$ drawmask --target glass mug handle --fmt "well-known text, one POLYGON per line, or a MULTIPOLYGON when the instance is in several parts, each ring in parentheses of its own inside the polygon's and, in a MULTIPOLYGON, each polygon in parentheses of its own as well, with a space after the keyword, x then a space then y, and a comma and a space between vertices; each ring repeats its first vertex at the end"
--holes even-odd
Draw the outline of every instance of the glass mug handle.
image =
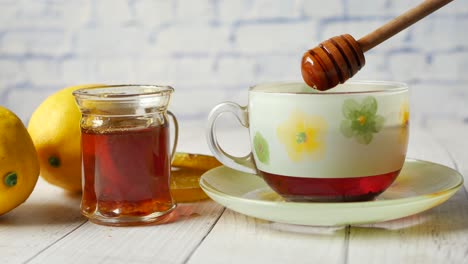
POLYGON ((218 117, 227 112, 229 112, 235 115, 242 126, 249 128, 248 113, 248 107, 243 107, 235 103, 230 102, 226 102, 218 105, 211 111, 208 118, 207 137, 207 142, 210 149, 214 155, 220 162, 226 166, 236 170, 244 172, 253 174, 257 174, 257 170, 255 164, 253 160, 253 155, 251 151, 248 155, 242 157, 236 157, 229 154, 224 151, 219 144, 217 138, 215 130, 218 117))
POLYGON ((174 132, 174 142, 172 147, 171 156, 171 164, 173 160, 175 155, 178 142, 178 138, 179 130, 178 122, 175 116, 171 111, 167 111, 168 115, 171 116, 172 119, 174 124, 175 129, 174 132))

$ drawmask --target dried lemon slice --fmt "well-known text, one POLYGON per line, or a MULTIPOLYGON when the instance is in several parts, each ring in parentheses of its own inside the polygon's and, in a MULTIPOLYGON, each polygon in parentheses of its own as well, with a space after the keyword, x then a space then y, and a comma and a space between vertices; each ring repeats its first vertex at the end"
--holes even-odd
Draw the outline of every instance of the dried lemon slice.
POLYGON ((189 168, 208 171, 207 170, 223 165, 216 159, 212 156, 199 154, 186 153, 180 152, 176 152, 173 162, 172 161, 172 166, 176 167, 180 167, 189 168))
POLYGON ((170 186, 172 195, 174 199, 177 203, 192 202, 203 200, 208 198, 208 197, 199 186, 199 181, 202 174, 208 170, 221 165, 214 157, 206 155, 185 153, 176 152, 172 165, 170 186))
POLYGON ((175 201, 179 203, 188 202, 193 202, 203 200, 208 198, 208 197, 199 186, 199 180, 204 171, 200 170, 196 170, 189 168, 183 168, 173 167, 171 171, 171 181, 170 183, 171 193, 175 201))

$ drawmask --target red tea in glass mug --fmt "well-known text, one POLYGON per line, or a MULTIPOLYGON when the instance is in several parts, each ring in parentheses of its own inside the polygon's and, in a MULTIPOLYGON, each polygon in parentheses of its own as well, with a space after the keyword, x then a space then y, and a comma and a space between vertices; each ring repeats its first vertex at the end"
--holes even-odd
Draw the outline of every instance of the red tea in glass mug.
POLYGON ((286 199, 293 201, 316 201, 323 202, 360 201, 373 199, 389 187, 397 177, 404 163, 408 140, 408 93, 406 84, 390 82, 348 82, 325 92, 319 92, 302 83, 278 83, 258 85, 249 90, 249 107, 242 107, 233 103, 223 103, 214 108, 209 117, 208 143, 213 154, 225 165, 234 169, 261 176, 271 188, 286 199), (246 157, 241 158, 228 155, 220 147, 215 134, 214 125, 218 116, 225 112, 233 112, 245 127, 249 128, 252 153, 246 157))
MULTIPOLYGON (((119 225, 132 225, 155 222, 175 208, 169 187, 171 155, 169 126, 167 116, 167 108, 173 88, 165 86, 127 85, 120 85, 78 90, 74 93, 82 114, 81 129, 83 172, 83 193, 81 205, 81 213, 98 224, 119 225)), ((177 122, 174 116, 170 113, 173 118, 176 128, 176 137, 172 151, 174 153, 177 140, 177 122)))

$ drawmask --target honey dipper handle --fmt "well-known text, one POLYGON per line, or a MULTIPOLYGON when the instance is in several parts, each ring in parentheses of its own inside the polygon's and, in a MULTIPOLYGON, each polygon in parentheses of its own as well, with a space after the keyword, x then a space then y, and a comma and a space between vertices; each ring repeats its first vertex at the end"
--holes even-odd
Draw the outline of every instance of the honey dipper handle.
POLYGON ((365 52, 371 49, 394 35, 410 26, 416 22, 452 1, 454 0, 426 0, 420 4, 413 8, 407 11, 386 24, 370 33, 358 40, 358 44, 359 43, 363 52, 365 52))

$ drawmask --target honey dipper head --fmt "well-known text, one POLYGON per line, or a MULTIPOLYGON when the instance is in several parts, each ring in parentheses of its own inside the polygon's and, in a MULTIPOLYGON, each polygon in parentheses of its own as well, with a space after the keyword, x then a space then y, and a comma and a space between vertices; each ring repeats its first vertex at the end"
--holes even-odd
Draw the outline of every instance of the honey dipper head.
POLYGON ((334 87, 339 83, 343 83, 350 78, 364 66, 365 60, 363 52, 359 44, 351 35, 346 34, 334 37, 321 43, 316 47, 306 52, 303 56, 301 66, 302 75, 304 80, 309 86, 321 91, 325 91, 334 87))

